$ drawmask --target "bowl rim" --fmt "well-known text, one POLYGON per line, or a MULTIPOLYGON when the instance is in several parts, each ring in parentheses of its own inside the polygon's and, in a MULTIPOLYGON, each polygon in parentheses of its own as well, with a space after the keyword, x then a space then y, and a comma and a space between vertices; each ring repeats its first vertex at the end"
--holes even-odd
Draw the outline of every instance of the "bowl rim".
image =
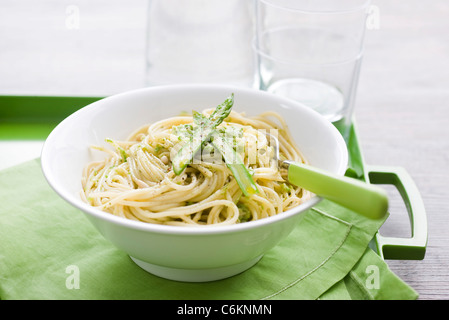
POLYGON ((70 192, 59 189, 57 184, 54 179, 51 169, 47 160, 48 154, 48 150, 53 138, 58 132, 64 128, 66 124, 81 116, 100 105, 110 100, 138 94, 147 91, 168 91, 187 90, 191 89, 198 90, 233 90, 234 93, 242 92, 249 95, 259 95, 279 101, 282 104, 293 105, 297 108, 302 109, 302 112, 311 113, 313 117, 318 117, 323 124, 330 130, 339 150, 344 151, 340 153, 340 166, 335 174, 344 175, 348 164, 348 150, 345 142, 342 136, 335 126, 316 111, 294 100, 256 89, 229 85, 213 84, 174 84, 170 85, 165 85, 135 89, 115 94, 89 104, 73 113, 60 122, 52 131, 44 142, 41 153, 41 168, 44 176, 51 188, 63 199, 74 207, 89 215, 116 225, 142 231, 163 234, 190 235, 206 235, 241 232, 277 223, 290 218, 299 214, 319 203, 323 198, 315 196, 296 207, 276 215, 254 221, 245 222, 240 224, 224 225, 189 226, 176 226, 156 224, 132 220, 117 216, 93 207, 79 199, 74 200, 73 196, 70 192))

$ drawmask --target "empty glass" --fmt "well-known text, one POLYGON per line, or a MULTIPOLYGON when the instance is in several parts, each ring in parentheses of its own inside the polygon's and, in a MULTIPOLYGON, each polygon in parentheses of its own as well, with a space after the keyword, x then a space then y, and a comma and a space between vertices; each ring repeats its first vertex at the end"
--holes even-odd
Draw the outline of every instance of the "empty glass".
POLYGON ((336 125, 346 138, 351 120, 362 57, 364 33, 366 28, 366 21, 370 0, 258 0, 256 10, 256 37, 254 45, 257 54, 258 72, 258 85, 260 89, 265 90, 294 99, 316 110, 336 125))
POLYGON ((148 9, 147 26, 146 61, 146 79, 148 85, 154 85, 180 83, 220 83, 244 86, 252 86, 254 82, 255 66, 255 59, 251 43, 254 36, 254 0, 150 0, 148 9))

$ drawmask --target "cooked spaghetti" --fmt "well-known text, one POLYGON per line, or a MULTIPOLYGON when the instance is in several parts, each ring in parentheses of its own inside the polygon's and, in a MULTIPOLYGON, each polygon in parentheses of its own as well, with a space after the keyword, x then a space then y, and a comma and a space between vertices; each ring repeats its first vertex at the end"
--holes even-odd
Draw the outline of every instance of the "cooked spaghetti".
MULTIPOLYGON (((193 115, 175 116, 137 129, 125 141, 105 140, 113 147, 92 146, 107 153, 106 159, 90 163, 85 168, 83 174, 81 196, 85 202, 104 211, 124 218, 157 224, 187 226, 228 225, 252 221, 280 214, 299 205, 311 197, 309 192, 291 184, 282 178, 277 163, 273 158, 273 148, 264 132, 276 133, 279 143, 279 153, 281 158, 302 162, 306 162, 292 139, 284 119, 275 112, 267 112, 255 117, 248 117, 243 113, 232 111, 216 129, 237 133, 238 139, 234 139, 233 148, 239 149, 244 166, 251 175, 257 189, 255 193, 247 194, 238 183, 237 178, 226 164, 217 151, 208 144, 203 144, 201 155, 196 154, 194 160, 179 174, 174 173, 172 161, 180 144, 196 127, 193 115)), ((200 116, 209 117, 214 109, 203 110, 200 116)))

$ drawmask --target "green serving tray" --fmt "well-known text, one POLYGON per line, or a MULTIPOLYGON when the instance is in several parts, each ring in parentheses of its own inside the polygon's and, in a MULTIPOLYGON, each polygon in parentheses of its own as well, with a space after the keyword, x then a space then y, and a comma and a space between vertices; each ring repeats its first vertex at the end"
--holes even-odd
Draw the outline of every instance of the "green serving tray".
MULTIPOLYGON (((401 167, 369 166, 365 164, 358 139, 355 121, 353 123, 348 140, 349 161, 347 175, 370 183, 382 185, 392 185, 397 188, 406 206, 411 226, 411 238, 384 237, 378 231, 369 246, 384 259, 419 260, 424 258, 427 245, 427 220, 425 210, 421 196, 414 182, 406 171, 401 167)), ((0 141, 14 141, 31 140, 44 141, 56 125, 72 113, 89 104, 99 100, 104 97, 78 97, 56 96, 5 96, 0 96, 0 141)))

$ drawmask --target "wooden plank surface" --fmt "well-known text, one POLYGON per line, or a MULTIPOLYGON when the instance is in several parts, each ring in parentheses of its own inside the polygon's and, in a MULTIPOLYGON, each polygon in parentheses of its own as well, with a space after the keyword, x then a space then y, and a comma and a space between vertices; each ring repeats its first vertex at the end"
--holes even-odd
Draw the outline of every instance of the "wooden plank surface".
MULTIPOLYGON (((447 185, 449 176, 449 2, 433 0, 429 1, 398 1, 378 0, 373 2, 379 13, 379 29, 368 30, 366 34, 365 53, 360 79, 357 100, 356 114, 362 148, 366 162, 370 164, 404 167, 413 178, 422 196, 427 214, 429 235, 426 256, 423 261, 388 261, 390 268, 420 294, 420 299, 449 299, 449 189, 447 185)), ((381 230, 382 234, 394 236, 406 237, 410 234, 404 206, 397 195, 391 201, 391 217, 381 230)))
MULTIPOLYGON (((427 212, 429 234, 427 255, 423 261, 409 261, 389 260, 388 264, 397 275, 417 290, 423 300, 449 298, 449 187, 449 20, 449 2, 445 0, 411 0, 405 1, 373 0, 372 21, 366 35, 366 43, 355 111, 362 148, 367 164, 404 167, 412 177, 421 193, 427 212)), ((70 3, 52 0, 27 1, 1 0, 0 8, 0 94, 27 94, 103 96, 143 86, 146 0, 120 1, 102 1, 75 0, 70 3), (78 29, 71 19, 73 8, 78 9, 79 19, 78 29)), ((405 209, 397 194, 391 194, 391 217, 381 229, 381 234, 404 237, 410 236, 410 227, 406 217, 405 209)))

